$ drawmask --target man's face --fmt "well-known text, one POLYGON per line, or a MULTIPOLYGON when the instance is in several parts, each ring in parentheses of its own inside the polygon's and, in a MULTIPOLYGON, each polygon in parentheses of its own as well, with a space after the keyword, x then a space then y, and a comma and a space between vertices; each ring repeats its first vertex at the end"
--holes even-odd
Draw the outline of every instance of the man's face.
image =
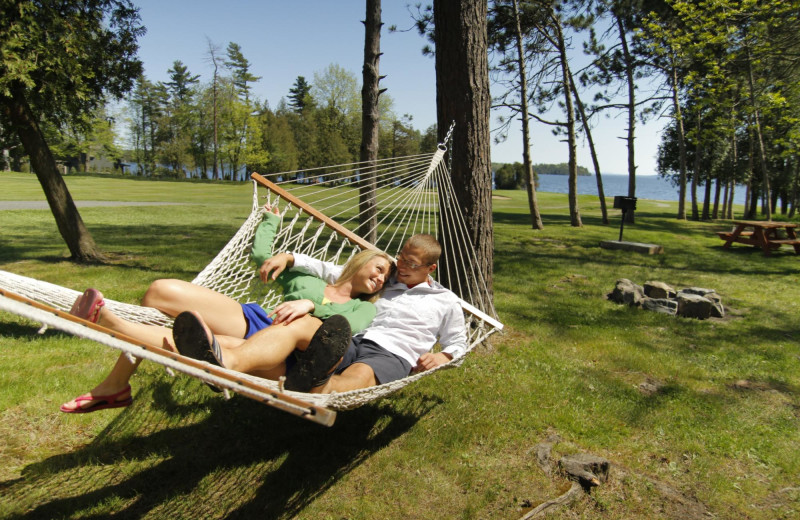
POLYGON ((427 264, 424 260, 424 256, 423 251, 418 248, 412 247, 405 245, 401 251, 397 258, 397 273, 396 277, 398 281, 407 285, 411 286, 426 282, 427 278, 436 268, 436 264, 427 264))

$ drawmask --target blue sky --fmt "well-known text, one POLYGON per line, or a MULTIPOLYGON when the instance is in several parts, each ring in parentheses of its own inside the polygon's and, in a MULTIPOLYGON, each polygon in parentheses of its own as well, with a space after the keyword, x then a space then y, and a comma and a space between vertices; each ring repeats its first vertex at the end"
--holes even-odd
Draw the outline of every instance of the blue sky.
MULTIPOLYGON (((288 93, 298 76, 305 76, 310 83, 314 75, 334 63, 352 73, 360 80, 363 52, 365 0, 304 0, 300 1, 252 0, 134 0, 148 33, 141 37, 139 54, 144 64, 146 76, 152 81, 167 81, 167 72, 175 60, 180 60, 203 81, 210 81, 213 71, 207 60, 208 40, 224 50, 230 42, 238 43, 251 65, 251 72, 262 79, 253 86, 254 95, 274 108, 288 93)), ((381 43, 380 73, 386 76, 381 85, 393 99, 396 114, 412 114, 415 128, 423 130, 436 122, 436 104, 434 60, 421 54, 426 41, 414 31, 389 33, 389 25, 408 30, 414 24, 409 12, 415 3, 405 0, 383 0, 382 6, 383 29, 381 43)), ((624 117, 604 118, 598 123, 595 138, 600 154, 600 163, 604 173, 627 173, 627 154, 624 142, 624 117)), ((532 157, 535 163, 558 163, 567 161, 566 145, 552 135, 549 128, 539 124, 533 127, 532 157)), ((654 174, 658 135, 662 123, 648 123, 637 140, 638 175, 654 174)), ((500 145, 492 144, 492 162, 522 162, 521 134, 516 125, 506 142, 500 145)), ((587 148, 581 144, 579 148, 579 164, 591 168, 591 160, 587 148)), ((492 114, 492 127, 497 126, 496 115, 492 114)))

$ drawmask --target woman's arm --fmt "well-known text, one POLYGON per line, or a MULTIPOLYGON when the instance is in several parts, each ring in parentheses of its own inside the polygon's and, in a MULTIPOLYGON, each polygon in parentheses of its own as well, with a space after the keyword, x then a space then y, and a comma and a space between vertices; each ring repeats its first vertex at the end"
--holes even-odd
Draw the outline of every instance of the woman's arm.
POLYGON ((253 244, 251 252, 251 258, 259 268, 268 258, 272 257, 272 247, 274 239, 280 219, 280 217, 270 212, 264 213, 264 219, 259 225, 255 232, 253 244))

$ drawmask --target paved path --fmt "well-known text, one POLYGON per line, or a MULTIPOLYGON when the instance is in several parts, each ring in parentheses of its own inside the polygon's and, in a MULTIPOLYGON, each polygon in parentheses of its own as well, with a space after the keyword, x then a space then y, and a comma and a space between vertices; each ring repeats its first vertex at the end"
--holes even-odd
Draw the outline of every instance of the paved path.
MULTIPOLYGON (((161 202, 143 202, 121 201, 75 201, 77 207, 123 206, 146 206, 169 205, 183 205, 183 203, 161 202)), ((0 210, 17 210, 40 209, 50 209, 47 201, 0 201, 0 210)))

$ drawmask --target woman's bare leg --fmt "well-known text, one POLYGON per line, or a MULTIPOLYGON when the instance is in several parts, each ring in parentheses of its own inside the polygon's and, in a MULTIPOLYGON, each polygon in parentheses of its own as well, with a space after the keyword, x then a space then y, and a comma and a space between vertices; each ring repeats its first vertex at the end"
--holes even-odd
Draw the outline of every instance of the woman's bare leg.
POLYGON ((191 310, 199 313, 206 324, 215 334, 244 338, 247 332, 247 323, 244 317, 240 303, 222 293, 181 280, 173 279, 161 279, 152 283, 143 297, 142 305, 158 309, 168 315, 174 317, 182 312, 191 310))
MULTIPOLYGON (((231 298, 215 291, 180 280, 164 279, 151 284, 142 301, 142 305, 156 308, 169 315, 174 316, 186 310, 197 310, 210 326, 223 346, 234 347, 242 343, 247 330, 247 324, 240 304, 231 298)), ((161 326, 131 322, 116 315, 107 308, 103 306, 99 312, 97 324, 132 337, 150 345, 175 351, 171 329, 161 326)), ((110 372, 98 385, 88 392, 91 395, 104 396, 116 394, 127 388, 130 379, 138 367, 140 359, 132 362, 125 354, 121 354, 110 372)), ((64 404, 69 408, 77 408, 78 404, 73 400, 64 404)), ((92 407, 95 401, 81 403, 82 408, 92 407)), ((119 398, 126 398, 131 394, 127 393, 119 398)))

